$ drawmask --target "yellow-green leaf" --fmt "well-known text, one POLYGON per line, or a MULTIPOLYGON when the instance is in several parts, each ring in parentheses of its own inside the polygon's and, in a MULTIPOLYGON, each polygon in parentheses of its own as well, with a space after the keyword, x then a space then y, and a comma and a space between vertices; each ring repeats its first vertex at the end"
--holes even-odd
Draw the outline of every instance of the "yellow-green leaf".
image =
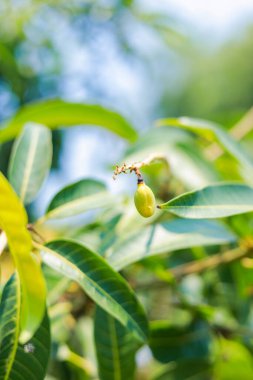
POLYGON ((32 336, 40 324, 44 314, 46 291, 45 284, 39 262, 31 253, 31 237, 26 228, 27 222, 27 216, 24 208, 17 196, 5 177, 0 172, 0 228, 4 230, 8 240, 8 244, 12 255, 21 281, 22 297, 21 320, 21 340, 26 341, 32 336))
POLYGON ((130 125, 126 119, 119 114, 111 110, 102 107, 98 105, 93 105, 78 103, 70 103, 59 99, 54 99, 30 104, 22 107, 16 115, 2 125, 2 129, 0 129, 0 142, 5 142, 17 136, 25 123, 30 122, 35 122, 43 124, 47 126, 51 129, 54 129, 60 126, 89 125, 94 125, 103 127, 112 132, 130 141, 135 141, 137 138, 137 133, 134 128, 130 125))

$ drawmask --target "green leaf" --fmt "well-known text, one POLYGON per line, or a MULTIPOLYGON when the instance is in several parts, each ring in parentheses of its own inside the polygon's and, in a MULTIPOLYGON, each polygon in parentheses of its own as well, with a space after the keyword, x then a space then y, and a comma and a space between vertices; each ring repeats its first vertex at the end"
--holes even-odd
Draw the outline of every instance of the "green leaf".
POLYGON ((17 275, 13 275, 7 283, 3 291, 0 307, 0 350, 1 354, 0 359, 0 380, 43 380, 45 375, 50 352, 50 335, 48 318, 46 313, 40 326, 28 344, 21 345, 18 341, 20 326, 20 317, 21 295, 20 283, 17 275))
POLYGON ((208 380, 213 379, 212 374, 212 366, 209 360, 205 359, 197 358, 195 359, 190 359, 180 360, 176 362, 171 363, 165 367, 165 369, 157 376, 152 380, 208 380))
POLYGON ((210 183, 219 181, 219 177, 217 173, 198 148, 198 146, 194 140, 193 137, 180 130, 176 129, 173 130, 166 127, 160 127, 162 128, 152 129, 139 138, 137 142, 133 145, 131 145, 127 151, 125 160, 128 162, 142 162, 148 159, 157 157, 169 163, 171 173, 189 188, 204 186, 210 183))
POLYGON ((44 247, 36 243, 36 247, 40 249, 43 262, 62 274, 79 283, 86 293, 101 307, 117 319, 132 332, 142 341, 146 339, 147 335, 147 323, 144 312, 134 293, 128 284, 118 273, 114 271, 104 259, 84 246, 68 240, 58 240, 47 243, 44 247))
POLYGON ((4 176, 0 172, 0 226, 5 232, 8 240, 8 244, 20 278, 22 291, 21 324, 21 340, 26 341, 32 336, 40 324, 44 314, 45 306, 46 289, 43 276, 38 259, 33 256, 31 252, 31 237, 27 230, 27 216, 25 210, 17 196, 4 176))
POLYGON ((221 380, 227 380, 236 379, 251 380, 253 377, 253 370, 252 357, 250 352, 241 344, 239 342, 231 341, 224 339, 219 339, 218 346, 219 349, 217 354, 217 358, 214 369, 214 378, 221 380))
POLYGON ((216 140, 224 147, 226 151, 236 158, 239 163, 245 168, 246 172, 252 171, 253 165, 253 159, 244 149, 240 143, 236 141, 218 124, 200 119, 196 119, 185 117, 179 118, 171 118, 158 120, 157 123, 158 126, 170 126, 182 128, 195 132, 207 139, 212 141, 216 140))
POLYGON ((36 196, 51 166, 52 154, 52 143, 50 130, 42 125, 33 123, 27 123, 25 126, 21 134, 15 142, 13 148, 11 155, 8 174, 9 180, 16 192, 24 203, 30 203, 36 196))
POLYGON ((131 141, 135 141, 137 138, 137 133, 129 123, 119 114, 115 112, 97 105, 93 105, 77 103, 71 103, 58 99, 50 100, 32 103, 21 108, 15 116, 3 124, 0 130, 0 142, 5 142, 12 139, 17 136, 25 123, 30 122, 34 122, 43 124, 47 126, 51 129, 66 126, 66 127, 78 125, 94 125, 103 127, 125 139, 131 141))
POLYGON ((140 345, 138 343, 134 338, 132 334, 115 319, 99 307, 96 307, 95 320, 95 326, 94 333, 99 372, 99 378, 102 380, 133 380, 135 371, 135 354, 140 345))
POLYGON ((118 240, 108 251, 108 261, 115 269, 120 270, 128 265, 151 256, 168 253, 177 250, 199 246, 216 245, 232 242, 237 238, 222 224, 212 221, 191 221, 180 219, 168 221, 143 228, 130 235, 118 240))
POLYGON ((185 326, 179 326, 173 325, 168 321, 157 321, 151 322, 150 331, 150 338, 149 345, 155 358, 162 363, 166 363, 183 359, 208 358, 210 347, 210 341, 211 335, 207 323, 201 320, 196 320, 185 326))
POLYGON ((83 179, 64 188, 58 193, 55 196, 50 203, 47 209, 44 219, 57 219, 77 215, 86 211, 97 208, 109 206, 114 203, 114 197, 107 192, 105 185, 101 182, 96 180, 90 179, 83 179))
POLYGON ((158 206, 161 209, 185 218, 193 218, 197 219, 208 218, 218 218, 245 213, 248 212, 253 211, 253 188, 243 184, 229 183, 224 183, 222 184, 214 185, 203 188, 203 189, 190 192, 183 194, 165 203, 158 206))
POLYGON ((8 44, 3 44, 1 40, 0 45, 0 69, 1 75, 5 80, 6 78, 9 84, 10 84, 12 89, 18 96, 22 98, 23 92, 24 89, 16 59, 14 55, 14 52, 9 49, 7 45, 8 44))

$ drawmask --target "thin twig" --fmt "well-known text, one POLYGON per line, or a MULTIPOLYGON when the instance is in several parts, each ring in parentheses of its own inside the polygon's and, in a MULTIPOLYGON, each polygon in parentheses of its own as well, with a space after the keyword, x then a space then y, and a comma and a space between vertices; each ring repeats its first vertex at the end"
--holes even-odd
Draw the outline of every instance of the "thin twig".
MULTIPOLYGON (((236 123, 230 131, 230 133, 236 140, 240 140, 246 136, 247 134, 253 130, 253 107, 251 107, 249 111, 236 123)), ((223 154, 223 150, 219 144, 215 142, 214 142, 205 149, 205 154, 208 159, 212 161, 214 161, 218 158, 223 154)))
POLYGON ((146 159, 142 161, 129 164, 123 163, 123 165, 119 166, 120 165, 116 165, 113 177, 114 181, 118 175, 122 173, 126 174, 129 173, 135 172, 135 173, 140 180, 142 177, 140 171, 141 167, 147 166, 155 162, 160 161, 166 162, 167 166, 168 164, 169 166, 167 158, 163 155, 159 154, 152 154, 146 159))
MULTIPOLYGON (((216 254, 203 259, 188 263, 180 265, 176 267, 169 270, 169 272, 175 279, 179 279, 187 275, 199 273, 204 272, 202 271, 213 269, 221 265, 229 263, 240 259, 244 257, 252 255, 253 251, 253 245, 245 243, 245 246, 238 247, 225 252, 216 254)), ((135 288, 137 290, 143 290, 148 289, 161 288, 166 287, 172 283, 167 281, 158 280, 154 280, 147 283, 137 284, 135 288)))
POLYGON ((45 240, 43 236, 39 233, 38 232, 35 228, 34 225, 30 224, 28 224, 27 227, 27 229, 31 232, 38 238, 39 238, 40 242, 43 243, 45 242, 45 240))
POLYGON ((247 113, 238 121, 231 130, 231 133, 233 137, 237 140, 241 140, 243 138, 249 133, 253 130, 253 107, 251 107, 247 113))
POLYGON ((200 273, 206 270, 212 269, 220 265, 229 263, 240 259, 250 254, 251 250, 241 247, 236 248, 223 253, 214 255, 203 259, 181 265, 170 270, 176 278, 180 278, 186 275, 196 273, 200 273))
POLYGON ((57 358, 62 361, 67 361, 69 362, 78 368, 85 372, 86 375, 94 377, 96 373, 96 369, 93 364, 89 359, 82 357, 78 355, 69 349, 67 345, 63 345, 61 346, 60 346, 57 352, 57 358))

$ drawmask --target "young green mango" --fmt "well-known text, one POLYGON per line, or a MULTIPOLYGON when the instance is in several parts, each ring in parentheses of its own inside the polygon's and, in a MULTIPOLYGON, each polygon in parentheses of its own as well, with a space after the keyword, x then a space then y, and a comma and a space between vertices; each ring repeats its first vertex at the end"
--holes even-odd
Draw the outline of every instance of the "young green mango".
POLYGON ((146 218, 150 217, 154 214, 155 210, 155 197, 151 189, 145 184, 143 180, 139 180, 137 185, 138 187, 135 193, 134 198, 135 205, 137 210, 140 214, 141 215, 146 218))

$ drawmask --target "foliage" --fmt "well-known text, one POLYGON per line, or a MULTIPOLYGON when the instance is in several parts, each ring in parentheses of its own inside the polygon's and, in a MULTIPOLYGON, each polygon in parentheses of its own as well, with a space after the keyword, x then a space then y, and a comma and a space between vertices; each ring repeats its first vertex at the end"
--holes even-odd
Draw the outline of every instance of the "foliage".
MULTIPOLYGON (((56 378, 64 378, 66 371, 70 379, 74 378, 129 379, 141 376, 141 370, 135 363, 136 352, 146 344, 152 352, 147 379, 180 379, 189 377, 227 379, 228 367, 221 359, 227 355, 231 365, 238 360, 245 362, 245 378, 251 376, 250 352, 253 348, 248 335, 250 328, 250 307, 249 290, 252 286, 251 265, 252 238, 247 233, 252 205, 253 190, 245 181, 245 172, 240 169, 247 161, 247 170, 251 162, 243 147, 224 131, 215 127, 216 136, 223 136, 222 146, 233 146, 228 153, 235 158, 231 174, 232 183, 224 180, 222 171, 205 156, 206 144, 201 140, 192 138, 180 119, 165 120, 166 127, 154 128, 152 142, 144 135, 126 152, 126 157, 140 157, 138 167, 150 181, 160 209, 150 218, 142 218, 134 207, 133 193, 130 197, 113 196, 103 183, 91 178, 85 178, 64 188, 54 196, 44 214, 32 224, 28 224, 24 205, 35 198, 48 173, 51 159, 52 145, 49 128, 26 118, 23 126, 9 123, 9 136, 18 135, 13 146, 9 167, 9 181, 1 174, 1 232, 2 245, 1 272, 13 273, 12 258, 17 272, 11 276, 6 274, 2 283, 2 298, 0 306, 1 332, 0 336, 2 379, 18 380, 17 369, 24 365, 27 372, 36 373, 36 379, 44 379, 47 363, 51 362, 46 373, 56 378), (214 184, 206 177, 206 187, 188 192, 190 179, 184 180, 178 170, 168 171, 171 165, 171 155, 166 153, 170 146, 175 153, 178 141, 187 140, 185 158, 192 143, 203 156, 204 164, 222 180, 214 184), (84 316, 90 320, 94 316, 94 339, 85 330, 73 341, 71 336, 84 316), (77 218, 91 210, 97 210, 79 226, 77 218), (47 285, 47 311, 44 320, 45 306, 44 280, 47 285), (91 339, 95 345, 97 362, 90 351, 91 339), (166 176, 173 185, 163 188, 166 176), (233 344, 242 346, 236 357, 233 344), (62 220, 67 221, 64 228, 57 224, 62 220), (52 346, 49 362, 50 342, 50 324, 52 346), (208 219, 223 218, 222 222, 208 219), (65 320, 65 332, 61 327, 65 320), (37 357, 41 363, 37 369, 37 357), (150 180, 155 176, 155 183, 150 180)), ((131 140, 134 129, 130 126, 128 131, 119 119, 114 132, 131 140)), ((61 112, 61 123, 75 126, 75 119, 61 112)), ((225 153, 219 157, 224 169, 227 162, 225 153)), ((48 116, 44 108, 43 119, 49 120, 51 113, 49 106, 48 116)), ((186 125, 197 125, 196 121, 189 119, 186 125)), ((194 127, 197 133, 204 133, 201 127, 194 127)), ((204 138, 212 136, 206 128, 204 138)), ((191 162, 198 169, 198 159, 191 162)), ((98 121, 99 108, 94 109, 98 121)), ((22 372, 24 380, 29 376, 22 372)), ((207 127, 212 124, 200 122, 207 127)), ((103 125, 112 131, 111 126, 103 125)))
MULTIPOLYGON (((253 258, 252 213, 253 209, 252 102, 252 27, 238 39, 209 53, 190 42, 190 38, 184 34, 184 26, 165 11, 153 11, 143 2, 131 0, 46 0, 15 1, 1 0, 0 6, 0 274, 0 380, 232 380, 253 378, 252 301, 253 277, 253 258), (112 173, 96 173, 96 162, 88 162, 92 175, 61 185, 38 216, 38 205, 43 197, 47 198, 54 172, 61 160, 63 170, 67 166, 66 156, 62 154, 62 141, 67 146, 72 144, 65 137, 75 135, 75 126, 107 135, 115 145, 116 166, 117 182, 110 181, 112 173), (144 217, 151 201, 153 207, 147 219, 140 216, 134 204, 135 182, 134 173, 145 179, 145 191, 136 200, 137 207, 144 217), (131 174, 122 189, 119 173, 131 174), (144 129, 146 123, 154 120, 158 114, 160 118, 148 130, 144 129), (126 93, 133 84, 134 92, 126 93), (174 117, 185 113, 190 117, 174 117), (118 73, 118 62, 123 70, 118 73)), ((106 163, 106 158, 96 148, 96 154, 106 163)), ((78 151, 73 150, 74 160, 79 161, 78 151)))

